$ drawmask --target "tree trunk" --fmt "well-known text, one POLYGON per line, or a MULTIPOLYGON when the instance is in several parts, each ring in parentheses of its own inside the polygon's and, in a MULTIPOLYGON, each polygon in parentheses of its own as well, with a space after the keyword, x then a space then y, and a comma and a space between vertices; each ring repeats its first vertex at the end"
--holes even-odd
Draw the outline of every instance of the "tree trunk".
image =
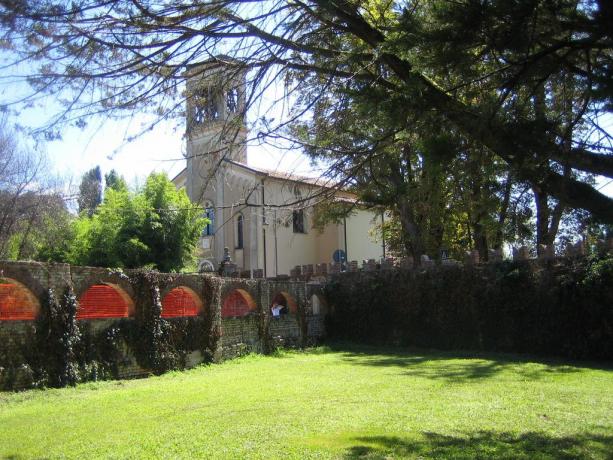
POLYGON ((487 230, 483 224, 483 221, 487 214, 484 210, 483 195, 483 184, 482 177, 483 169, 481 165, 483 157, 483 151, 480 149, 475 149, 476 152, 468 162, 470 178, 470 192, 469 205, 471 209, 471 217, 470 222, 472 230, 474 247, 479 253, 480 260, 484 261, 488 261, 488 251, 487 230))
POLYGON ((499 249, 502 247, 504 235, 504 227, 508 214, 508 209, 511 195, 512 185, 511 173, 509 172, 506 180, 504 189, 503 198, 499 212, 498 216, 496 232, 494 238, 493 245, 492 245, 494 249, 499 249))
POLYGON ((421 266, 421 257, 425 252, 425 245, 423 239, 423 233, 421 227, 417 223, 409 202, 405 199, 401 199, 397 204, 403 235, 403 239, 407 253, 413 257, 415 266, 421 266))

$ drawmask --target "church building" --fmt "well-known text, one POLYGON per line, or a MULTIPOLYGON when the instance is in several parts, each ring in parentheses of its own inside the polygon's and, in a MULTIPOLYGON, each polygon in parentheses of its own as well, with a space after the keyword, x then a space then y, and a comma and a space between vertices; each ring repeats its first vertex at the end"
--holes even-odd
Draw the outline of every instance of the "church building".
POLYGON ((314 206, 320 201, 334 199, 355 203, 355 196, 350 193, 326 187, 323 180, 300 177, 290 173, 255 168, 247 164, 246 142, 248 133, 245 122, 246 102, 246 68, 230 58, 216 58, 210 61, 195 65, 186 72, 187 111, 186 130, 186 167, 172 180, 178 188, 185 187, 189 198, 203 207, 210 222, 203 232, 198 249, 199 267, 201 271, 214 271, 224 258, 224 248, 228 248, 229 255, 240 271, 260 269, 266 278, 288 273, 296 265, 317 264, 350 260, 379 259, 385 254, 382 242, 375 242, 369 231, 375 224, 381 222, 382 215, 356 206, 355 211, 339 224, 329 224, 321 231, 312 226, 314 206))

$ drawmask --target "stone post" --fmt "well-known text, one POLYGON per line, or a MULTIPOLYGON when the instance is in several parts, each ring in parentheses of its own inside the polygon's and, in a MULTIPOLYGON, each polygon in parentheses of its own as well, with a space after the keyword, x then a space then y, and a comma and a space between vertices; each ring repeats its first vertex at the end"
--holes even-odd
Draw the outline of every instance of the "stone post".
POLYGON ((530 257, 530 252, 528 247, 524 245, 519 248, 517 254, 517 260, 528 260, 530 257))
POLYGON ((400 263, 400 267, 404 269, 412 269, 414 266, 414 262, 413 257, 409 256, 401 259, 400 263))

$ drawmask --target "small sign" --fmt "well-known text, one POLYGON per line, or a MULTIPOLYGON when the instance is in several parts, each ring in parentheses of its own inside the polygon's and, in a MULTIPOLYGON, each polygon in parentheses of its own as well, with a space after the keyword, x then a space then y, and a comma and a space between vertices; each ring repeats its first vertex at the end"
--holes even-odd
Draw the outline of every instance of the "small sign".
POLYGON ((333 254, 333 258, 334 262, 341 263, 346 261, 346 256, 345 252, 341 249, 337 249, 333 254))
POLYGON ((211 243, 210 238, 203 238, 202 241, 202 248, 205 249, 210 249, 211 245, 211 243))

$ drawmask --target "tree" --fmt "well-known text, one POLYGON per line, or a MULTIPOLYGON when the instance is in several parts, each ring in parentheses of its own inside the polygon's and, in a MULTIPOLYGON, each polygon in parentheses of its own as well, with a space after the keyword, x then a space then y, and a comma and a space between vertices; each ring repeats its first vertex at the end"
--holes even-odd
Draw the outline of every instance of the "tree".
MULTIPOLYGON (((192 259, 195 246, 206 222, 201 216, 203 210, 191 204, 184 190, 177 190, 164 173, 153 173, 148 177, 143 191, 133 194, 123 187, 114 188, 108 187, 103 201, 91 217, 84 213, 74 222, 74 241, 67 256, 67 261, 74 264, 113 267, 135 268, 144 267, 154 268, 166 272, 178 271, 185 267, 192 259)), ((120 177, 117 183, 124 183, 120 177)))
POLYGON ((84 174, 79 187, 78 208, 79 213, 86 213, 91 217, 102 200, 102 177, 100 167, 96 166, 84 174))
POLYGON ((109 173, 105 174, 105 179, 106 189, 110 188, 116 191, 127 190, 127 184, 124 178, 113 168, 109 173))
POLYGON ((59 248, 69 236, 63 234, 70 217, 61 193, 61 183, 50 175, 46 158, 43 154, 26 149, 19 145, 17 135, 2 121, 0 127, 0 258, 16 260, 34 259, 41 247, 47 245, 59 248))
MULTIPOLYGON (((144 107, 165 117, 182 112, 176 100, 181 93, 181 74, 188 66, 223 52, 239 59, 252 70, 250 102, 276 79, 287 82, 289 94, 294 94, 310 76, 321 79, 321 88, 357 81, 419 114, 428 113, 505 161, 519 182, 527 182, 569 207, 586 209, 604 222, 613 222, 613 201, 574 174, 564 174, 559 168, 613 177, 611 135, 600 119, 613 107, 613 7, 605 0, 487 0, 399 2, 337 0, 247 2, 226 0, 188 5, 179 1, 110 1, 78 0, 68 4, 58 1, 36 2, 3 2, 0 17, 6 30, 5 42, 13 44, 12 54, 19 63, 34 57, 42 66, 30 79, 36 91, 71 92, 66 119, 80 125, 83 115, 104 110, 111 115, 144 107), (564 75, 573 76, 582 103, 574 108, 572 146, 568 147, 554 120, 541 121, 524 108, 538 87, 548 84, 564 75), (472 92, 481 93, 486 88, 488 97, 469 97, 472 92)), ((264 134, 276 135, 284 125, 283 121, 264 134)), ((293 114, 298 117, 310 114, 308 105, 293 114)), ((272 127, 266 118, 262 127, 272 127)), ((222 57, 219 61, 237 63, 222 57)))

